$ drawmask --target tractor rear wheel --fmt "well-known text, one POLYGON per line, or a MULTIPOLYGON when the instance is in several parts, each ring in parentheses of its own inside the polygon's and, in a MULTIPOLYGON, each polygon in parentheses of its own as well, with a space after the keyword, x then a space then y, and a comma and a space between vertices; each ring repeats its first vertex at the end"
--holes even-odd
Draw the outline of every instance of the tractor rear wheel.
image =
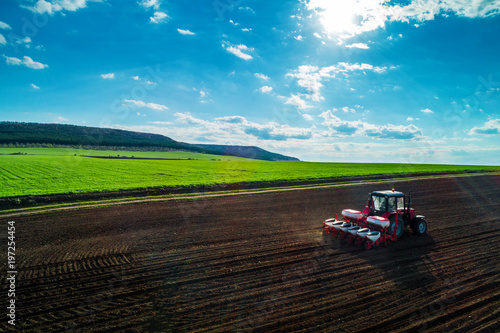
POLYGON ((426 233, 427 231, 427 223, 425 219, 417 219, 412 227, 413 233, 416 235, 422 235, 426 233))
MULTIPOLYGON (((398 218, 397 228, 396 233, 397 239, 400 239, 402 237, 405 225, 405 223, 402 217, 400 215, 398 218)), ((388 233, 391 237, 394 233, 394 229, 396 222, 396 216, 394 215, 390 217, 390 225, 388 231, 388 233)))

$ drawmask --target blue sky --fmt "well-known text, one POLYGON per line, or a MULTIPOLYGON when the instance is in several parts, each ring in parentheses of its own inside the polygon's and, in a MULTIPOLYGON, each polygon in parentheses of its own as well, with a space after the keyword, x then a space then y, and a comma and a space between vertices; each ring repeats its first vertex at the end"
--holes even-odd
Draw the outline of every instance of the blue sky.
POLYGON ((5 0, 0 5, 0 120, 68 124, 115 128, 162 134, 182 142, 251 145, 310 161, 329 161, 476 164, 500 164, 500 70, 499 53, 500 1, 457 0, 401 1, 360 0, 356 1, 297 0, 273 1, 245 0, 172 1, 62 0, 5 0))

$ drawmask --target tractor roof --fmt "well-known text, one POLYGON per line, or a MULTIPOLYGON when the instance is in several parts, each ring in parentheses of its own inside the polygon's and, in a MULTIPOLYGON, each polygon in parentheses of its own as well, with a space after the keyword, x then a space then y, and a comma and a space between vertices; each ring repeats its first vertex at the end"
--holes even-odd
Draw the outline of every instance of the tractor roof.
POLYGON ((376 195, 392 197, 400 197, 404 196, 404 193, 398 191, 386 190, 384 191, 376 191, 372 192, 372 194, 376 195))

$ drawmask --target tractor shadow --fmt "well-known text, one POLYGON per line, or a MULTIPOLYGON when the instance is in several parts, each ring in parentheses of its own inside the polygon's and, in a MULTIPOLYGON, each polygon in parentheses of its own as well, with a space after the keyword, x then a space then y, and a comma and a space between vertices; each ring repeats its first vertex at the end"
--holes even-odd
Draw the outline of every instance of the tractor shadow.
POLYGON ((431 235, 427 234, 418 236, 413 235, 410 231, 405 230, 405 234, 401 239, 386 246, 381 246, 366 250, 353 244, 349 244, 346 240, 341 240, 338 238, 333 238, 329 235, 325 236, 330 238, 327 242, 328 246, 332 247, 364 261, 369 265, 377 269, 383 274, 384 278, 411 289, 425 289, 427 285, 434 283, 437 278, 432 274, 434 263, 431 257, 431 253, 437 251, 435 242, 431 235))

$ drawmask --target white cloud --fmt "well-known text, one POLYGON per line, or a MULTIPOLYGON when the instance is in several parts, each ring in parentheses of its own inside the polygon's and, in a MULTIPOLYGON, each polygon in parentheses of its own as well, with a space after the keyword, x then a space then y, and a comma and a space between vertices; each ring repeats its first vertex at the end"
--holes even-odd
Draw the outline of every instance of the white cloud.
POLYGON ((6 64, 11 65, 20 65, 22 64, 22 60, 14 57, 10 57, 3 55, 3 56, 6 60, 6 64))
POLYGON ((150 17, 150 21, 153 23, 158 24, 163 22, 167 20, 169 17, 166 13, 159 11, 155 11, 152 17, 150 17))
POLYGON ((241 116, 227 116, 225 117, 220 117, 215 119, 215 122, 201 121, 197 122, 205 124, 204 125, 220 131, 226 131, 231 130, 234 134, 238 134, 242 137, 248 136, 257 138, 262 140, 285 141, 291 139, 306 140, 312 138, 312 129, 292 127, 287 125, 282 125, 274 122, 270 122, 266 124, 261 124, 252 122, 241 116))
POLYGON ((313 119, 313 116, 312 116, 308 114, 302 114, 302 116, 305 120, 310 121, 314 120, 313 119))
POLYGON ((407 121, 417 121, 421 119, 417 118, 409 117, 408 116, 407 121))
POLYGON ((8 24, 4 22, 0 21, 0 29, 7 30, 12 30, 11 26, 8 24))
POLYGON ((178 29, 177 30, 178 32, 183 35, 195 35, 195 33, 188 30, 178 29))
POLYGON ((142 107, 149 108, 154 110, 163 111, 168 110, 168 107, 165 106, 160 104, 152 103, 147 103, 143 101, 137 100, 124 100, 124 102, 130 105, 138 107, 142 107))
POLYGON ((480 135, 499 135, 500 133, 500 119, 491 119, 482 126, 480 127, 476 127, 472 128, 469 132, 469 135, 479 134, 480 135))
POLYGON ((245 32, 253 31, 252 30, 252 28, 242 28, 241 30, 245 32))
MULTIPOLYGON (((227 47, 226 48, 227 51, 242 59, 246 60, 250 60, 254 58, 252 56, 248 54, 243 52, 243 51, 250 52, 254 50, 253 48, 250 48, 245 45, 239 44, 241 45, 231 46, 231 45, 227 47)), ((222 47, 225 47, 224 43, 222 47)))
POLYGON ((14 57, 9 57, 4 55, 2 56, 6 59, 6 63, 9 65, 23 65, 26 67, 33 69, 42 69, 48 67, 48 65, 40 63, 40 62, 33 61, 30 57, 24 56, 22 60, 14 57))
POLYGON ((420 23, 431 20, 440 15, 444 17, 452 13, 461 17, 476 18, 497 16, 500 12, 500 0, 487 1, 475 0, 471 1, 461 0, 431 0, 427 1, 417 0, 409 1, 407 5, 394 4, 388 1, 380 0, 354 0, 350 2, 322 0, 309 0, 305 2, 307 8, 319 17, 324 29, 330 37, 338 40, 341 45, 348 38, 370 31, 385 27, 386 22, 397 21, 409 23, 411 21, 420 23))
POLYGON ((367 49, 371 48, 366 44, 364 43, 352 43, 354 44, 347 45, 344 47, 350 48, 367 49))
POLYGON ((298 36, 294 36, 295 39, 299 41, 302 41, 303 40, 303 36, 299 35, 298 36))
POLYGON ((335 108, 332 109, 333 112, 341 110, 342 111, 345 113, 356 113, 356 110, 352 108, 350 108, 346 106, 339 109, 335 108))
POLYGON ((374 137, 386 139, 395 139, 408 140, 417 139, 422 137, 422 132, 419 128, 412 124, 407 126, 401 125, 395 125, 390 124, 372 128, 365 128, 365 135, 370 137, 374 137))
POLYGON ((239 24, 240 23, 236 23, 231 19, 228 21, 235 26, 238 26, 239 24))
POLYGON ((355 121, 351 122, 342 120, 338 117, 332 114, 332 112, 328 110, 320 114, 319 117, 323 118, 324 120, 322 124, 328 127, 332 132, 332 134, 341 136, 348 135, 354 135, 355 133, 362 132, 364 128, 364 123, 360 121, 355 121))
POLYGON ((140 81, 140 77, 138 76, 132 76, 131 78, 134 80, 138 81, 139 79, 140 81))
POLYGON ((23 64, 27 67, 33 69, 42 69, 48 67, 48 65, 40 63, 40 62, 33 61, 30 57, 24 56, 23 59, 23 64))
POLYGON ((352 63, 339 62, 337 68, 338 72, 364 71, 367 70, 373 71, 377 73, 382 73, 386 71, 387 67, 374 66, 370 64, 363 63, 359 64, 358 63, 350 64, 352 63))
POLYGON ((218 122, 221 122, 235 124, 248 124, 248 122, 245 117, 239 116, 225 116, 223 117, 219 117, 214 119, 218 122))
POLYGON ((30 85, 33 89, 38 90, 40 89, 40 87, 32 83, 30 85))
POLYGON ((321 39, 322 38, 321 35, 316 32, 313 34, 313 35, 318 38, 321 39))
POLYGON ((115 74, 113 73, 109 73, 105 74, 101 74, 101 78, 106 79, 113 79, 115 78, 115 74))
POLYGON ((55 120, 56 123, 67 122, 71 121, 67 118, 60 116, 58 116, 55 120))
POLYGON ((460 0, 444 0, 438 1, 434 0, 429 2, 418 1, 414 1, 406 6, 398 6, 388 7, 391 9, 390 18, 393 21, 398 21, 407 22, 413 19, 421 22, 434 19, 438 15, 446 16, 449 13, 453 13, 459 17, 476 18, 481 18, 495 16, 500 14, 500 2, 496 0, 487 1, 475 0, 470 1, 460 0))
POLYGON ((273 89, 272 87, 268 86, 261 86, 263 87, 259 88, 259 91, 263 93, 267 93, 272 91, 273 89))
POLYGON ((373 137, 383 139, 394 139, 409 140, 420 139, 423 135, 421 129, 412 124, 407 126, 401 125, 395 125, 389 124, 380 126, 367 123, 359 120, 353 121, 349 121, 341 120, 338 116, 333 115, 331 111, 325 111, 318 116, 324 119, 322 124, 328 127, 331 131, 327 135, 336 136, 351 136, 355 135, 373 137))
POLYGON ((103 2, 100 0, 51 0, 53 1, 38 0, 34 5, 28 6, 22 5, 21 7, 25 8, 37 13, 42 14, 46 13, 51 15, 57 12, 70 11, 74 12, 79 9, 87 7, 87 2, 103 2))
POLYGON ((150 17, 150 22, 156 24, 162 23, 168 21, 169 17, 165 12, 161 11, 160 10, 161 1, 159 0, 143 0, 139 2, 138 2, 140 6, 144 7, 147 11, 153 9, 154 11, 153 16, 150 17))
POLYGON ((160 6, 160 2, 157 0, 143 0, 139 2, 139 5, 144 7, 147 9, 153 8, 154 9, 158 10, 160 6))
POLYGON ((317 102, 325 99, 320 95, 320 90, 323 86, 322 81, 329 78, 335 78, 337 73, 341 73, 347 76, 347 73, 358 71, 372 71, 378 73, 382 73, 386 71, 387 67, 374 66, 370 64, 362 63, 361 64, 353 63, 340 62, 335 65, 319 68, 318 66, 306 65, 299 66, 298 69, 286 74, 286 76, 298 79, 297 84, 301 87, 306 88, 308 93, 303 96, 317 102))
POLYGON ((433 111, 427 108, 425 109, 420 110, 421 112, 430 114, 435 113, 433 111))
POLYGON ((190 113, 182 113, 178 112, 174 114, 174 115, 179 123, 191 125, 202 125, 208 123, 205 121, 192 116, 190 113))
MULTIPOLYGON (((210 92, 206 90, 200 89, 199 91, 200 103, 208 103, 213 102, 213 99, 210 98, 210 92)), ((195 90, 196 92, 196 89, 195 90)))
POLYGON ((321 72, 319 71, 317 66, 307 65, 302 65, 296 70, 291 73, 287 73, 286 76, 297 78, 298 80, 297 84, 302 87, 306 88, 306 89, 310 94, 306 96, 314 101, 319 101, 323 99, 319 93, 320 88, 324 85, 321 82, 323 76, 321 72))
POLYGON ((265 80, 269 80, 270 78, 268 76, 261 73, 255 73, 254 76, 260 79, 265 80))
MULTIPOLYGON (((24 46, 29 49, 31 46, 32 39, 29 37, 20 38, 19 36, 15 35, 13 35, 10 39, 12 42, 13 43, 24 46)), ((17 49, 17 47, 14 48, 17 49)), ((37 49, 39 49, 38 46, 37 49)), ((42 47, 43 49, 43 46, 42 47)))
POLYGON ((174 122, 162 121, 150 121, 149 123, 153 124, 162 125, 172 125, 173 123, 174 122))
POLYGON ((238 9, 240 10, 247 11, 253 14, 255 14, 255 11, 250 7, 239 7, 238 9))
MULTIPOLYGON (((19 36, 13 35, 17 37, 13 37, 9 36, 12 41, 17 44, 22 45, 29 49, 31 46, 31 38, 29 37, 20 38, 19 36)), ((0 36, 0 45, 6 45, 7 43, 6 39, 5 38, 1 33, 0 36)))
POLYGON ((305 109, 313 107, 309 105, 302 99, 301 99, 299 95, 296 95, 292 94, 290 98, 289 97, 285 103, 286 104, 288 104, 293 105, 300 109, 305 109))

